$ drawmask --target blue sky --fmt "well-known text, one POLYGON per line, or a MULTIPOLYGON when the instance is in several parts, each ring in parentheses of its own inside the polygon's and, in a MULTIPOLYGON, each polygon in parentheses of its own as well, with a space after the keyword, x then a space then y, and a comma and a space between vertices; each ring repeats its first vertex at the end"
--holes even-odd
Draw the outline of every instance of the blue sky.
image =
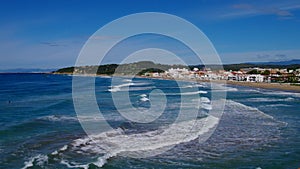
POLYGON ((205 33, 214 45, 224 63, 232 63, 262 61, 280 61, 300 58, 300 0, 260 0, 238 1, 213 0, 183 1, 175 0, 171 1, 163 0, 145 0, 117 1, 113 0, 107 1, 79 1, 75 0, 71 1, 52 0, 46 1, 33 0, 23 1, 12 1, 2 1, 0 7, 0 69, 27 68, 56 68, 74 65, 79 52, 87 39, 96 31, 101 27, 113 20, 126 15, 141 12, 162 12, 176 15, 185 19, 194 24, 205 33))

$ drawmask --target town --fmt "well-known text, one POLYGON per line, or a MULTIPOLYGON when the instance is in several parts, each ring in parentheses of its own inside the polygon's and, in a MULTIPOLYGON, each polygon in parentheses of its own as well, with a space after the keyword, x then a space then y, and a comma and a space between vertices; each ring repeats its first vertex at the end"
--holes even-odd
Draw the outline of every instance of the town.
POLYGON ((157 78, 163 78, 186 79, 210 80, 221 80, 238 81, 255 82, 278 83, 278 82, 285 83, 300 83, 300 68, 293 70, 274 68, 261 68, 257 67, 251 68, 243 68, 237 71, 233 71, 231 70, 227 71, 223 70, 211 70, 210 68, 206 68, 200 69, 195 67, 191 70, 184 68, 171 68, 164 72, 147 72, 142 75, 143 76, 157 78))

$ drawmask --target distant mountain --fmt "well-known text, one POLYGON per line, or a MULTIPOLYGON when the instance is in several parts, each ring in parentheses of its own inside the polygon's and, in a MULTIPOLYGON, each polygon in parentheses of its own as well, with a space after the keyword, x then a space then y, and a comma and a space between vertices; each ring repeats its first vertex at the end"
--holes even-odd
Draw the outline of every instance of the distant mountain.
POLYGON ((55 69, 36 69, 38 68, 33 69, 19 68, 15 69, 8 69, 0 70, 0 73, 46 73, 51 72, 57 70, 55 69))
POLYGON ((300 64, 300 59, 295 59, 287 61, 269 62, 253 62, 247 64, 263 65, 293 65, 300 64))

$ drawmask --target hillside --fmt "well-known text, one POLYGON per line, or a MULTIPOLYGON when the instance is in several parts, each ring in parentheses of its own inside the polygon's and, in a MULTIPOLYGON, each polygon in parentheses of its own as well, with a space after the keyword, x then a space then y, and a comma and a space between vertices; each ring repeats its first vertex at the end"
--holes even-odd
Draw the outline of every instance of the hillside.
MULTIPOLYGON (((96 66, 98 65, 88 66, 81 66, 74 68, 76 67, 70 67, 59 69, 51 73, 58 74, 73 74, 74 70, 76 74, 93 74, 97 71, 97 74, 102 74, 111 75, 115 73, 121 75, 138 74, 142 74, 146 72, 161 72, 165 70, 167 70, 171 68, 188 68, 192 69, 196 67, 200 69, 203 69, 204 67, 209 68, 213 70, 219 70, 223 67, 219 65, 191 65, 187 67, 188 66, 180 65, 175 65, 157 64, 150 61, 140 61, 142 62, 138 62, 132 63, 119 65, 117 64, 111 64, 96 66)), ((276 64, 278 65, 272 64, 258 64, 246 63, 243 63, 239 64, 231 64, 223 65, 224 70, 232 70, 234 71, 239 70, 243 68, 251 68, 255 67, 266 68, 293 69, 294 70, 300 68, 300 64, 294 64, 288 65, 276 64)))

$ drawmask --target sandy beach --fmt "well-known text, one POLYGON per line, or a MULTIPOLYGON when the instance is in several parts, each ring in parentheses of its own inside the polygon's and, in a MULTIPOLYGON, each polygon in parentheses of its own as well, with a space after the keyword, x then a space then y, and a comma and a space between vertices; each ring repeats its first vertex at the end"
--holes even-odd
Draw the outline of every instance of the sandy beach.
POLYGON ((210 82, 229 84, 231 85, 244 86, 257 88, 270 89, 284 90, 287 91, 300 92, 300 86, 297 86, 291 85, 287 83, 259 83, 253 82, 235 81, 219 81, 215 80, 217 81, 212 81, 210 82))
MULTIPOLYGON (((259 82, 261 83, 253 82, 237 81, 219 80, 207 80, 183 79, 164 78, 159 78, 160 79, 171 80, 175 80, 190 81, 205 82, 209 83, 209 82, 213 83, 217 83, 233 85, 251 87, 256 88, 271 89, 288 91, 295 92, 300 92, 300 86, 292 85, 291 85, 288 83, 269 83, 259 82)), ((149 77, 139 76, 142 78, 149 78, 149 77)), ((153 78, 155 79, 157 79, 157 78, 153 78)), ((154 77, 151 77, 152 78, 154 77)))

